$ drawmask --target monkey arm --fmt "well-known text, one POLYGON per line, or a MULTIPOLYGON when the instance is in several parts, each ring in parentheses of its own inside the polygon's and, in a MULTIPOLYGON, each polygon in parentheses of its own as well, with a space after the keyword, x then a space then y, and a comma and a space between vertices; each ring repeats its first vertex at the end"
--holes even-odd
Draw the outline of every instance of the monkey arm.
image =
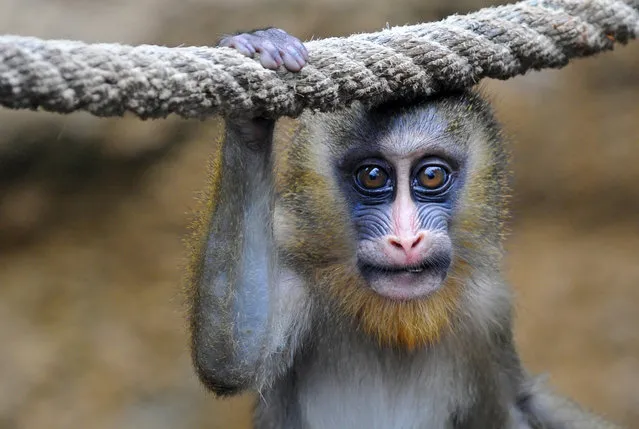
POLYGON ((556 395, 548 391, 543 392, 539 392, 534 400, 534 406, 537 410, 537 417, 544 422, 545 428, 554 429, 619 429, 619 427, 598 417, 591 413, 586 411, 574 402, 556 395))
POLYGON ((533 428, 548 429, 619 429, 619 427, 602 419, 595 415, 584 410, 580 406, 568 399, 557 395, 553 392, 539 380, 531 380, 532 385, 528 394, 520 404, 522 411, 528 416, 528 420, 532 425, 533 428))
POLYGON ((259 389, 270 381, 275 374, 289 365, 300 332, 304 295, 292 274, 283 271, 278 264, 273 234, 274 184, 272 160, 272 146, 274 122, 264 119, 227 120, 225 139, 219 160, 219 180, 215 187, 214 208, 194 294, 191 324, 194 363, 201 381, 210 389, 219 395, 231 395, 247 389, 259 389))

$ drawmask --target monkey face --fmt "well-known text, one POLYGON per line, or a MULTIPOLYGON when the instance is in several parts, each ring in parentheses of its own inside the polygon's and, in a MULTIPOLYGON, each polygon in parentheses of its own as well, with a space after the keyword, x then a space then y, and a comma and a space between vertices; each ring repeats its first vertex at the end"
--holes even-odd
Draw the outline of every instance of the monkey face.
POLYGON ((355 107, 345 113, 307 116, 303 121, 305 126, 298 130, 281 171, 281 216, 276 217, 276 237, 282 238, 281 247, 284 258, 305 275, 312 290, 334 303, 382 343, 412 347, 437 340, 456 316, 461 300, 473 301, 473 273, 475 268, 498 264, 503 219, 506 162, 500 140, 486 104, 473 95, 463 94, 409 104, 388 104, 375 108, 355 107))
POLYGON ((381 296, 394 300, 406 300, 424 298, 436 291, 442 286, 452 262, 453 248, 448 232, 453 210, 455 192, 459 184, 460 161, 449 156, 434 156, 443 152, 435 141, 429 141, 427 136, 412 136, 425 141, 419 142, 407 142, 408 136, 403 136, 400 129, 397 134, 390 133, 370 152, 356 151, 355 157, 345 156, 346 162, 340 166, 344 179, 343 186, 349 206, 357 242, 356 256, 358 269, 369 287, 381 296))

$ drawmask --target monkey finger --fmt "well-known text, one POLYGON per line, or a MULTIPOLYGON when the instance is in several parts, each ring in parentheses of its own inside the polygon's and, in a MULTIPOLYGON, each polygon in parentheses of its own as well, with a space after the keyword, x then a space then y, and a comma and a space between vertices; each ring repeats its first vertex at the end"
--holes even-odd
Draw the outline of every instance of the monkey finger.
POLYGON ((221 40, 218 45, 219 46, 234 48, 235 49, 242 54, 248 57, 252 57, 256 53, 255 49, 249 41, 242 38, 242 34, 237 36, 227 37, 221 40))
POLYGON ((307 62, 309 58, 309 55, 307 50, 305 46, 300 40, 296 39, 295 38, 293 43, 298 52, 300 53, 305 62, 307 62))
POLYGON ((292 46, 288 46, 285 50, 281 52, 284 63, 286 69, 293 72, 297 72, 301 70, 304 66, 306 62, 300 53, 292 46))
POLYGON ((268 69, 275 70, 279 68, 279 64, 278 63, 270 54, 266 52, 262 52, 260 55, 260 63, 263 67, 268 69))
POLYGON ((263 33, 268 34, 271 40, 281 49, 285 48, 286 49, 299 59, 300 57, 305 63, 308 59, 308 52, 305 46, 300 40, 281 29, 275 28, 264 30, 263 33))
POLYGON ((256 43, 254 43, 255 48, 260 54, 260 62, 263 67, 274 70, 283 64, 283 60, 279 50, 274 44, 267 40, 260 40, 256 43))

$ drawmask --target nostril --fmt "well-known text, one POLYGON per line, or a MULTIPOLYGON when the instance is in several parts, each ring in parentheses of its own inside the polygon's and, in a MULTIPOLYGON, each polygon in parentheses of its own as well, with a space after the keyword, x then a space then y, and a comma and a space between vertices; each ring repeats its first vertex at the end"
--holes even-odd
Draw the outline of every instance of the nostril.
POLYGON ((388 238, 388 243, 395 248, 402 251, 407 252, 411 251, 420 245, 423 239, 423 234, 419 234, 411 237, 400 237, 396 236, 388 238))
POLYGON ((392 246, 397 248, 399 249, 403 249, 403 246, 400 239, 394 238, 389 238, 389 242, 392 246))

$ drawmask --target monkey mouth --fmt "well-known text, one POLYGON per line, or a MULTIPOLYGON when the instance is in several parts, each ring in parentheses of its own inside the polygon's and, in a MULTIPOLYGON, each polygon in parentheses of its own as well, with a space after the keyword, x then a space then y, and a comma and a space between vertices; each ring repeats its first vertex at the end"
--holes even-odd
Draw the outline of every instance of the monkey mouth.
POLYGON ((363 262, 359 264, 359 269, 369 287, 381 296, 395 300, 408 300, 426 297, 440 288, 444 281, 451 263, 451 258, 447 256, 440 256, 436 258, 430 258, 416 265, 396 266, 384 266, 363 262))
POLYGON ((358 264, 359 268, 363 275, 389 275, 406 273, 419 274, 426 271, 431 272, 441 272, 446 273, 451 265, 451 257, 447 255, 437 255, 424 260, 418 264, 398 266, 400 265, 381 265, 365 262, 361 262, 358 264))
POLYGON ((368 264, 361 264, 360 267, 360 271, 365 275, 389 275, 407 273, 411 273, 416 274, 421 273, 430 268, 423 264, 411 266, 380 266, 368 264))

